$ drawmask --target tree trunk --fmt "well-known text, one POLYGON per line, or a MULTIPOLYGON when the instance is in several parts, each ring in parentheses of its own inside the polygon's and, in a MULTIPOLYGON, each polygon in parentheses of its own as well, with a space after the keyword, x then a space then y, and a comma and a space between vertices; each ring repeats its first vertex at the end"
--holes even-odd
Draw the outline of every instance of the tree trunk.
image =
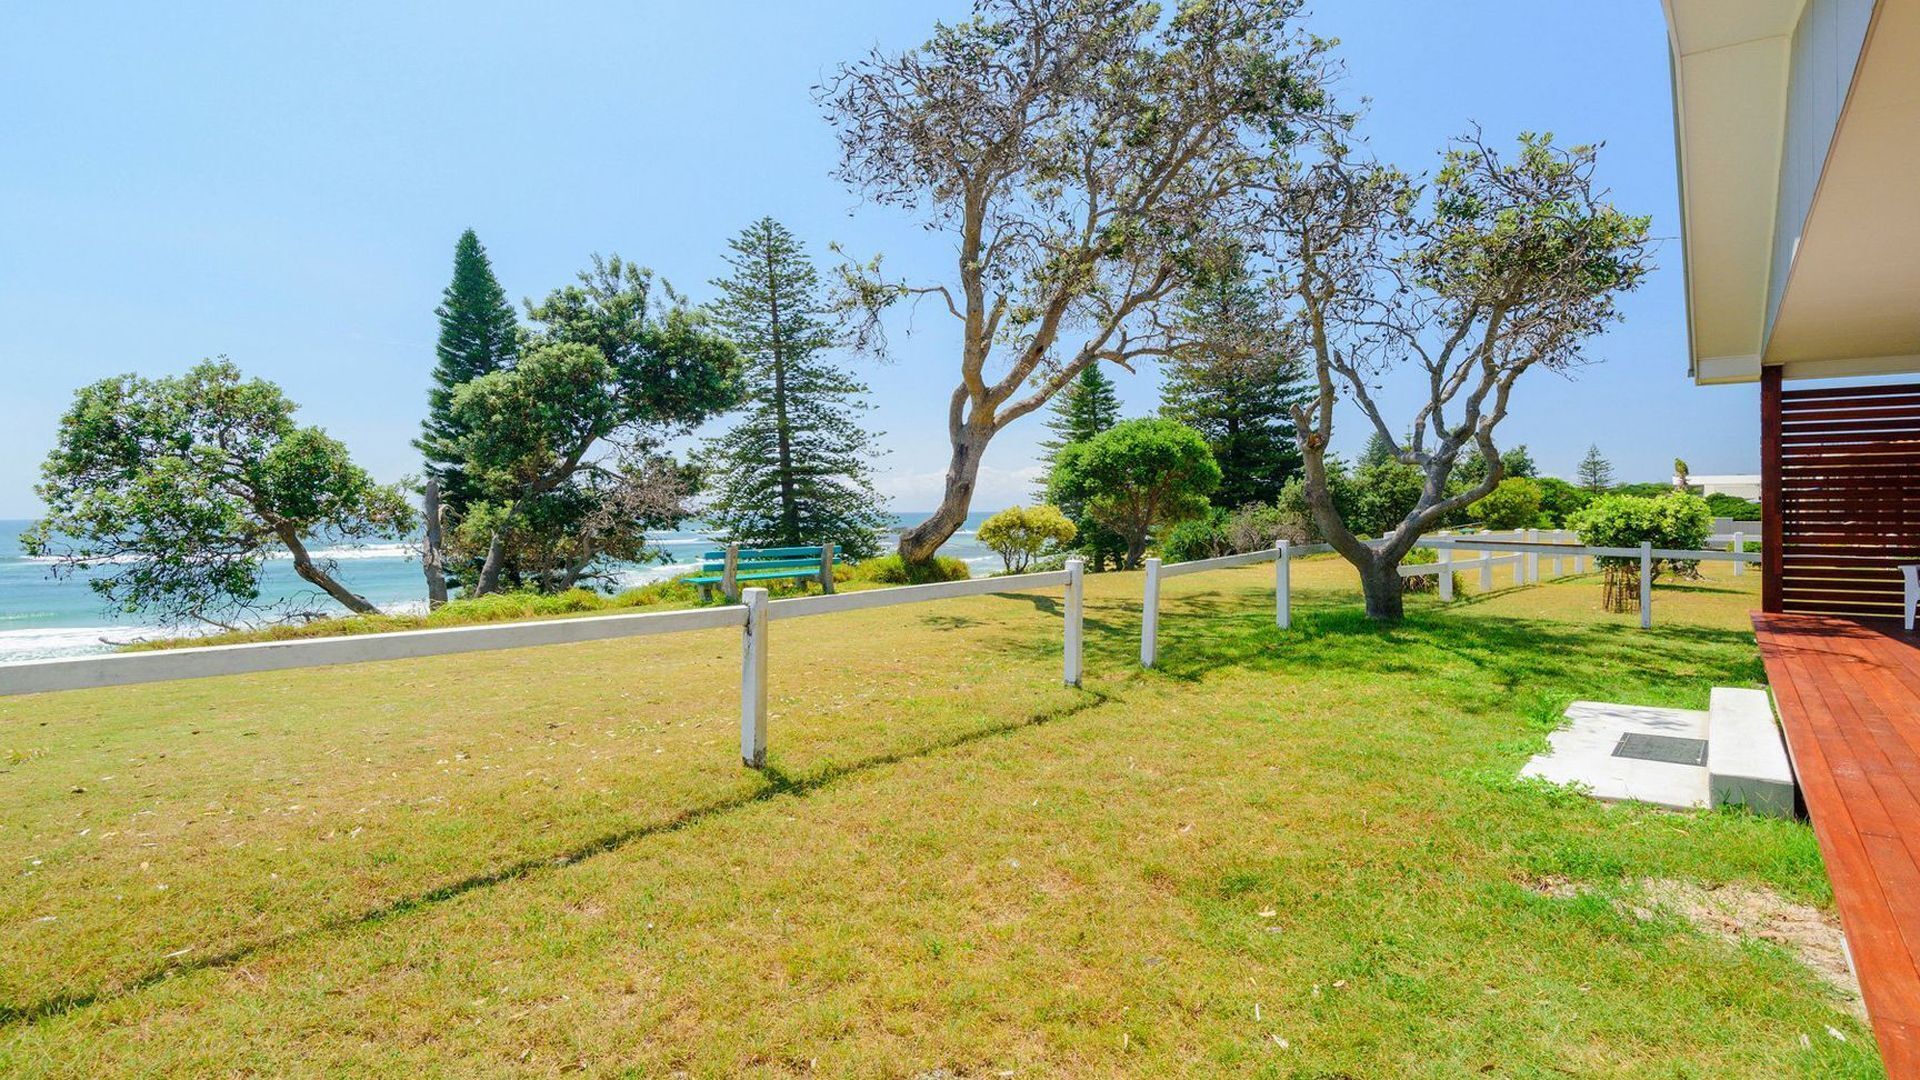
POLYGON ((1366 564, 1358 567, 1364 595, 1366 612, 1369 618, 1379 621, 1399 621, 1403 616, 1403 579, 1398 575, 1399 561, 1396 557, 1390 562, 1378 554, 1366 564))
POLYGON ((951 456, 942 503, 928 519, 901 534, 898 549, 904 563, 924 563, 930 561, 936 552, 964 523, 974 492, 981 456, 992 434, 991 428, 984 430, 969 424, 953 439, 951 456))
POLYGON ((504 528, 495 530, 490 540, 489 547, 475 586, 471 593, 476 596, 487 595, 498 591, 500 576, 505 559, 505 543, 504 528))
POLYGON ((353 593, 312 562, 310 555, 298 536, 291 527, 281 526, 276 529, 277 536, 290 552, 297 575, 309 583, 319 588, 354 613, 365 615, 379 615, 379 610, 363 598, 353 593))
POLYGON ((786 379, 786 355, 781 332, 778 276, 771 247, 767 247, 766 254, 770 336, 774 378, 774 404, 776 427, 778 481, 783 538, 785 545, 796 546, 807 543, 800 533, 797 497, 792 457, 791 436, 786 379))
POLYGON ((1148 545, 1148 536, 1144 533, 1136 538, 1129 538, 1123 564, 1119 569, 1128 570, 1138 569, 1148 545))
POLYGON ((425 483, 423 498, 423 516, 425 524, 425 540, 423 556, 423 567, 426 580, 429 609, 437 609, 447 602, 447 589, 444 568, 444 553, 440 512, 439 481, 429 476, 425 483))

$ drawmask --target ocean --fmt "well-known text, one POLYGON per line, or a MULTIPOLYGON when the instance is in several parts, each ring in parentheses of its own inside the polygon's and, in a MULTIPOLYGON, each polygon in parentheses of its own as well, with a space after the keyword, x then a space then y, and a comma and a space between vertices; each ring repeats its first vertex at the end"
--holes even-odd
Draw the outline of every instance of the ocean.
MULTIPOLYGON (((54 579, 46 560, 27 558, 19 544, 20 533, 32 523, 24 520, 0 520, 0 662, 36 659, 110 651, 117 646, 146 639, 203 632, 193 627, 163 627, 138 616, 110 612, 81 576, 54 579)), ((414 546, 397 542, 314 550, 315 559, 334 559, 343 582, 386 612, 425 611, 424 581, 414 546)), ((676 576, 693 570, 701 553, 714 545, 696 526, 685 531, 655 535, 653 542, 667 553, 667 564, 625 565, 618 570, 621 586, 631 587, 676 576)), ((263 568, 263 601, 318 597, 315 608, 337 606, 295 575, 288 560, 274 558, 263 568)), ((999 558, 977 542, 974 531, 991 512, 971 513, 962 528, 940 551, 966 561, 977 576, 999 568, 999 558)), ((911 527, 927 514, 895 514, 896 528, 911 527)))

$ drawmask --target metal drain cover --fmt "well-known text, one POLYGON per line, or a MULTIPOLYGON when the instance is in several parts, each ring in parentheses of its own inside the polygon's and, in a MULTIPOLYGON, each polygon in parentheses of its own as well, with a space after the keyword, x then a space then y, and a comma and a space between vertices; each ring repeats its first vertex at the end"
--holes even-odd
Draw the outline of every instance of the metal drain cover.
POLYGON ((1709 744, 1706 740, 1635 732, 1629 732, 1622 735, 1613 751, 1613 756, 1659 762, 1696 766, 1705 766, 1709 744))

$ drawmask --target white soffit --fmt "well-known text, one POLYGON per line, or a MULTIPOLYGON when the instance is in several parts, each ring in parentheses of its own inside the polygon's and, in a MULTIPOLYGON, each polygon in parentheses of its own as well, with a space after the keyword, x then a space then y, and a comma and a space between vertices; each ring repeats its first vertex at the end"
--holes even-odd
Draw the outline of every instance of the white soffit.
POLYGON ((1766 317, 1770 260, 1784 131, 1791 37, 1805 0, 1665 0, 1673 58, 1677 149, 1679 157, 1691 359, 1698 381, 1748 381, 1757 378, 1766 317))
POLYGON ((1920 372, 1920 0, 1881 0, 1873 19, 1764 350, 1765 363, 1784 365, 1787 377, 1829 377, 1920 372))

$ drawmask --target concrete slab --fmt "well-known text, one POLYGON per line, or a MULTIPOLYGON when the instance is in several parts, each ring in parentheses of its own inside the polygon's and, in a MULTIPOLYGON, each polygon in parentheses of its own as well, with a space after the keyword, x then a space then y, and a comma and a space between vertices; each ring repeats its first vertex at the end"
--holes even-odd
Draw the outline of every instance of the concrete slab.
POLYGON ((1708 767, 1712 805, 1743 805, 1756 813, 1779 817, 1792 817, 1795 807, 1795 782, 1783 740, 1767 691, 1715 687, 1710 696, 1711 746, 1708 767))
POLYGON ((1709 768, 1614 756, 1622 735, 1634 732, 1692 739, 1708 739, 1709 717, 1708 711, 1665 709, 1582 701, 1569 706, 1565 714, 1570 723, 1549 735, 1550 750, 1529 760, 1520 775, 1538 777, 1557 784, 1578 783, 1587 786, 1597 798, 1618 801, 1639 801, 1680 809, 1710 806, 1709 768))

